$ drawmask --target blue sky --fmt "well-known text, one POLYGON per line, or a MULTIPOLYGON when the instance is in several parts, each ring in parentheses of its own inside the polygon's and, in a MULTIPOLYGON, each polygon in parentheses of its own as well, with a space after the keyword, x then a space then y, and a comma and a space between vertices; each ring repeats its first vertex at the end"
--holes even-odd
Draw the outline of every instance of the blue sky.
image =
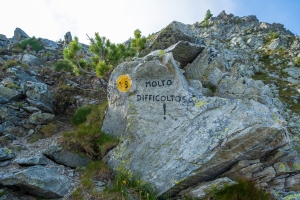
POLYGON ((143 35, 147 35, 160 30, 175 20, 188 24, 192 24, 198 21, 203 21, 206 10, 210 9, 214 16, 218 15, 224 9, 227 14, 231 13, 238 16, 256 15, 260 22, 264 21, 270 23, 276 22, 282 24, 296 35, 300 34, 300 0, 104 0, 18 0, 2 0, 1 5, 0 20, 1 18, 0 34, 4 34, 9 38, 11 38, 16 27, 18 27, 25 31, 29 36, 33 36, 45 38, 55 41, 62 39, 65 33, 70 31, 73 36, 78 36, 80 42, 88 44, 89 42, 86 35, 93 36, 95 32, 99 32, 100 36, 105 36, 115 43, 120 43, 133 36, 133 31, 137 28, 141 30, 143 35))

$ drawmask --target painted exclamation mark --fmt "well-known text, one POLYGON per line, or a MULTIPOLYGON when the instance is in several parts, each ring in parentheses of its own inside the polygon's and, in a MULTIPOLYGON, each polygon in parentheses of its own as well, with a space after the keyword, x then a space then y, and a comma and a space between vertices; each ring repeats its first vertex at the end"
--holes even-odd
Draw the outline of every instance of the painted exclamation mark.
MULTIPOLYGON (((166 115, 166 105, 167 104, 163 103, 164 115, 166 115)), ((164 117, 164 120, 166 120, 166 117, 164 117)))

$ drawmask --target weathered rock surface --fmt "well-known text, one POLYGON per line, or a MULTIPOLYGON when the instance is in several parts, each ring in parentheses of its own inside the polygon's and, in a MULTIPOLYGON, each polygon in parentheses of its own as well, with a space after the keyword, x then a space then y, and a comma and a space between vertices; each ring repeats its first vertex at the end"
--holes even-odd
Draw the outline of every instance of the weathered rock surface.
POLYGON ((59 47, 56 42, 52 41, 48 39, 43 38, 39 38, 39 40, 43 45, 45 49, 50 50, 58 50, 59 47))
POLYGON ((48 160, 45 156, 41 155, 38 156, 37 156, 26 158, 22 158, 14 160, 14 162, 20 165, 25 166, 42 165, 46 165, 48 164, 48 160))
POLYGON ((54 119, 55 115, 53 114, 46 113, 42 113, 36 112, 38 113, 32 113, 34 114, 30 115, 29 119, 30 123, 38 125, 48 124, 47 123, 54 119))
POLYGON ((69 44, 72 40, 72 36, 70 32, 67 32, 64 36, 64 40, 65 44, 69 44))
POLYGON ((23 62, 28 65, 31 66, 41 65, 42 64, 40 60, 35 56, 30 54, 24 54, 22 58, 22 62, 23 62))
POLYGON ((47 198, 60 198, 64 196, 68 191, 69 186, 71 185, 69 178, 59 174, 59 169, 55 168, 48 168, 41 166, 33 166, 26 169, 15 174, 0 174, 0 184, 13 188, 20 189, 23 193, 27 192, 36 196, 47 198))
POLYGON ((247 159, 254 159, 262 157, 273 150, 287 144, 286 129, 281 125, 285 122, 278 113, 274 113, 267 107, 254 100, 250 100, 248 105, 239 100, 203 96, 201 92, 189 87, 187 81, 181 72, 171 53, 166 54, 146 61, 142 59, 119 65, 111 75, 108 87, 108 94, 109 106, 102 130, 122 139, 122 143, 108 154, 107 158, 110 166, 115 170, 122 170, 129 169, 140 175, 142 179, 153 184, 159 194, 175 194, 186 188, 220 175, 236 162, 247 159))
POLYGON ((15 150, 11 150, 7 148, 0 148, 0 161, 10 160, 11 159, 15 157, 16 155, 17 154, 13 151, 15 150))
POLYGON ((199 54, 204 48, 202 46, 185 41, 179 41, 179 42, 171 46, 164 51, 167 52, 172 52, 173 56, 175 59, 175 60, 179 62, 181 67, 183 67, 192 62, 199 54))
POLYGON ((14 32, 14 34, 13 38, 15 42, 18 42, 24 39, 29 38, 29 37, 22 29, 18 28, 16 28, 14 32))
POLYGON ((42 153, 45 155, 56 162, 60 164, 74 168, 87 166, 87 165, 91 160, 90 158, 83 156, 81 156, 77 154, 63 149, 57 145, 53 145, 55 146, 51 146, 42 153))

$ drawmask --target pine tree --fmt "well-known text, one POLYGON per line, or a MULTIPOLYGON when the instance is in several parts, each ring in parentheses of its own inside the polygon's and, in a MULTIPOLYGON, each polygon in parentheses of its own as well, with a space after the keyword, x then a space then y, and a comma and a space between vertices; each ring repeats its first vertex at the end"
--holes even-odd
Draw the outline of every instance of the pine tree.
POLYGON ((212 17, 213 16, 210 10, 208 9, 206 12, 205 19, 204 20, 206 21, 212 17))
POLYGON ((138 29, 137 28, 134 32, 135 39, 134 37, 131 41, 131 45, 134 49, 135 47, 138 53, 139 52, 144 48, 146 43, 146 39, 145 37, 141 35, 141 31, 138 29))

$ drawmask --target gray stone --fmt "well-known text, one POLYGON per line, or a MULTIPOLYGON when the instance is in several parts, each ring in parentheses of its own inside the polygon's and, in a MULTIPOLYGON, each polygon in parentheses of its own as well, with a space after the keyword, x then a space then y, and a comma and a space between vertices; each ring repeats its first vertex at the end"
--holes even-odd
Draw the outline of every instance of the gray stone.
POLYGON ((300 174, 295 174, 297 175, 293 175, 287 178, 286 179, 285 189, 289 190, 290 191, 299 191, 300 185, 300 174))
POLYGON ((15 157, 16 155, 14 151, 15 150, 13 150, 6 148, 0 148, 0 161, 10 160, 11 159, 15 157))
POLYGON ((0 104, 5 104, 9 102, 7 99, 2 96, 0 96, 0 104))
POLYGON ((197 80, 201 80, 202 84, 207 83, 214 85, 217 85, 225 74, 222 72, 225 72, 225 66, 226 66, 225 62, 223 58, 218 51, 212 48, 208 49, 206 49, 202 51, 194 61, 194 62, 189 65, 185 68, 185 75, 187 79, 197 80))
MULTIPOLYGON (((45 112, 52 113, 53 113, 53 111, 51 107, 43 102, 39 101, 31 100, 30 98, 26 98, 26 102, 27 101, 32 105, 31 107, 33 106, 37 108, 33 110, 39 109, 45 112)), ((30 111, 33 111, 32 107, 31 109, 30 107, 30 111)))
POLYGON ((27 134, 27 136, 31 136, 35 131, 32 129, 30 129, 27 134))
POLYGON ((10 162, 10 160, 5 160, 7 161, 0 161, 0 167, 2 167, 7 166, 10 162))
POLYGON ((0 136, 2 136, 4 132, 4 128, 0 123, 0 136))
POLYGON ((60 164, 74 168, 81 167, 85 167, 91 160, 90 158, 83 156, 81 156, 77 154, 63 149, 57 145, 53 145, 51 146, 42 153, 47 156, 49 158, 60 164))
POLYGON ((166 53, 171 52, 172 52, 174 59, 180 63, 181 68, 185 67, 188 63, 190 63, 203 51, 204 47, 201 46, 196 44, 191 43, 187 41, 179 41, 179 42, 173 45, 166 49, 165 50, 166 53))
POLYGON ((294 152, 287 155, 281 159, 276 163, 273 165, 275 170, 278 175, 291 173, 299 171, 300 161, 299 157, 298 157, 296 152, 294 152))
POLYGON ((0 58, 0 64, 4 64, 5 62, 3 58, 1 56, 0 58))
POLYGON ((40 38, 39 38, 39 40, 43 45, 45 48, 45 49, 50 50, 56 50, 60 47, 56 44, 57 43, 48 39, 40 38))
POLYGON ((41 110, 36 107, 30 106, 25 106, 21 108, 25 109, 24 110, 30 113, 38 112, 41 110))
POLYGON ((55 100, 52 97, 48 89, 46 84, 38 82, 31 82, 27 81, 27 82, 24 86, 25 93, 27 97, 29 100, 28 101, 34 106, 38 108, 47 112, 52 112, 52 109, 54 105, 55 100))
POLYGON ((29 36, 21 29, 20 28, 16 28, 14 32, 14 34, 13 38, 15 42, 18 42, 27 38, 29 38, 29 36))
POLYGON ((48 164, 48 160, 45 156, 41 155, 38 155, 40 156, 36 156, 27 158, 21 158, 14 160, 14 163, 16 163, 23 166, 27 166, 40 165, 46 165, 48 164))
POLYGON ((293 78, 298 79, 299 79, 300 75, 300 68, 296 67, 289 67, 291 68, 286 68, 282 70, 287 73, 289 73, 287 74, 293 78))
POLYGON ((135 174, 139 174, 142 180, 150 182, 160 195, 167 194, 173 195, 186 188, 222 174, 235 163, 241 160, 252 160, 260 158, 269 152, 286 144, 288 140, 285 129, 282 125, 281 116, 259 103, 255 104, 255 109, 239 100, 214 97, 206 97, 189 86, 186 79, 181 72, 171 53, 166 53, 165 55, 153 58, 147 61, 143 59, 121 64, 112 72, 108 86, 108 97, 109 105, 102 128, 103 131, 119 138, 122 142, 105 157, 109 165, 115 170, 126 169, 130 170, 135 174))
POLYGON ((8 40, 6 36, 2 34, 0 34, 0 40, 3 41, 7 41, 8 40))
POLYGON ((237 184, 237 182, 231 180, 231 179, 224 177, 226 178, 220 178, 210 182, 204 182, 194 187, 190 188, 187 189, 180 192, 179 195, 186 198, 186 197, 194 199, 203 199, 208 196, 215 190, 222 190, 225 186, 229 186, 237 184))
POLYGON ((15 187, 19 188, 21 192, 25 193, 26 192, 35 196, 46 198, 60 198, 66 195, 71 184, 70 179, 66 176, 60 174, 58 168, 48 168, 41 166, 37 165, 16 173, 14 174, 0 174, 0 184, 6 186, 15 187))
POLYGON ((30 66, 37 66, 42 65, 42 61, 41 63, 40 59, 33 55, 29 54, 24 54, 21 61, 26 64, 30 66))
POLYGON ((280 38, 276 38, 278 39, 274 39, 268 46, 269 49, 274 50, 278 49, 281 45, 281 43, 280 38))
POLYGON ((34 114, 30 115, 29 120, 30 123, 38 125, 42 125, 46 124, 54 119, 55 115, 47 113, 32 113, 34 114))
POLYGON ((8 101, 19 101, 22 97, 22 96, 21 92, 14 88, 11 88, 5 87, 2 85, 0 85, 0 96, 2 100, 3 103, 5 103, 7 98, 8 101))
POLYGON ((31 81, 32 82, 38 82, 34 76, 32 76, 28 75, 22 67, 16 66, 18 67, 12 67, 8 69, 7 68, 7 72, 9 76, 13 76, 18 78, 18 81, 23 82, 31 81))
POLYGON ((259 182, 268 182, 275 177, 276 173, 275 169, 272 166, 265 168, 263 171, 257 172, 252 175, 253 180, 255 180, 259 179, 259 182))
POLYGON ((64 36, 64 42, 65 44, 69 44, 72 40, 72 36, 70 32, 67 32, 64 36))

